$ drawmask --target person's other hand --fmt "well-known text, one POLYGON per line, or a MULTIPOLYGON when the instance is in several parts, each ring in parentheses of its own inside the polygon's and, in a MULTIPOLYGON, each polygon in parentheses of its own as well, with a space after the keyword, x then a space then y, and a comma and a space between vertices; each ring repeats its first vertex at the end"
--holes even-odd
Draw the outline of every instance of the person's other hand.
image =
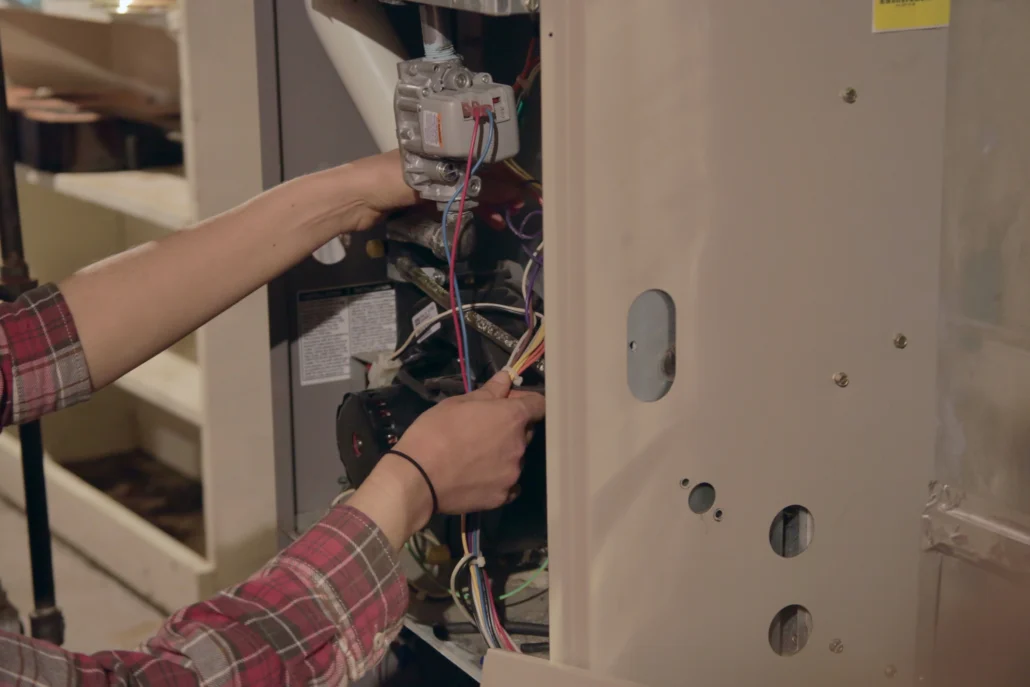
POLYGON ((534 425, 544 418, 545 399, 538 394, 511 392, 511 380, 506 372, 500 372, 478 390, 442 402, 422 415, 402 437, 397 448, 420 462, 436 488, 441 512, 455 514, 494 509, 508 502, 521 471, 522 459, 534 425))
MULTIPOLYGON (((532 434, 532 427, 544 417, 544 398, 537 394, 512 391, 509 375, 502 371, 481 388, 469 394, 444 401, 422 415, 402 437, 396 448, 419 462, 433 483, 441 512, 454 514, 493 509, 511 500, 514 486, 520 474, 523 454, 532 434)), ((427 523, 432 510, 431 494, 417 468, 398 456, 387 453, 347 504, 363 512, 379 526, 394 547, 399 549, 412 534, 427 523)))

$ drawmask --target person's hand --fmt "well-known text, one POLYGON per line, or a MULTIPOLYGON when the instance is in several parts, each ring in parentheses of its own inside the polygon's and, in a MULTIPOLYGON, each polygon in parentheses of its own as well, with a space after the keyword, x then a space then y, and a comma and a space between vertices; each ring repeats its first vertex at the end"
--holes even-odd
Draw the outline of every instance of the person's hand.
MULTIPOLYGON (((511 383, 507 373, 503 371, 473 393, 444 401, 420 416, 395 447, 420 463, 434 485, 441 512, 454 514, 493 509, 513 499, 512 489, 520 476, 523 455, 534 425, 544 418, 544 398, 536 393, 511 392, 511 383)), ((373 519, 397 547, 427 522, 432 510, 432 500, 427 485, 416 468, 400 457, 387 454, 348 503, 373 519)))
POLYGON ((522 459, 534 425, 544 418, 544 398, 538 394, 511 392, 511 381, 507 372, 500 372, 479 389, 469 394, 448 399, 423 414, 402 437, 397 448, 417 460, 427 472, 437 492, 441 512, 455 514, 493 509, 507 503, 521 471, 522 459))
MULTIPOLYGON (((395 150, 363 159, 353 164, 360 167, 364 184, 362 216, 357 228, 366 229, 375 225, 386 213, 412 206, 421 205, 419 211, 439 216, 439 210, 435 203, 422 202, 418 194, 405 183, 399 150, 395 150)), ((517 210, 523 206, 524 183, 501 163, 482 168, 479 174, 483 181, 483 188, 476 200, 479 205, 472 211, 495 228, 504 228, 503 212, 509 208, 517 210)))

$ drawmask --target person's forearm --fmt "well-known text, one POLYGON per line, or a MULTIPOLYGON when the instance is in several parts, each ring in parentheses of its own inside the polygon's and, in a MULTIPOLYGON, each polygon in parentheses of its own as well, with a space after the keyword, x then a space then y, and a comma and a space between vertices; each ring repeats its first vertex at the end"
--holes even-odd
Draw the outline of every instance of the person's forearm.
MULTIPOLYGON (((415 468, 399 457, 387 453, 382 459, 363 484, 348 501, 347 505, 363 513, 380 528, 395 551, 399 550, 414 533, 426 525, 432 513, 432 498, 425 481, 415 468)), ((402 443, 398 446, 419 456, 417 448, 410 447, 402 443)))
POLYGON ((338 234, 370 228, 379 214, 366 203, 387 180, 376 177, 391 172, 399 175, 399 169, 365 160, 285 183, 228 212, 208 220, 194 228, 136 248, 85 268, 59 285, 73 315, 87 359, 93 387, 103 387, 178 340, 263 285, 338 234))

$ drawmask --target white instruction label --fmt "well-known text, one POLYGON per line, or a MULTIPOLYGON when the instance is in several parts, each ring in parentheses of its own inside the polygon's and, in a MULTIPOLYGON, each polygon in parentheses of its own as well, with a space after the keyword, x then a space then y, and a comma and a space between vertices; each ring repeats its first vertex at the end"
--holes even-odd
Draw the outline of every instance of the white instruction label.
POLYGON ((428 110, 422 111, 422 130, 423 144, 427 147, 442 148, 442 125, 440 113, 428 110))
MULTIPOLYGON (((418 331, 418 328, 438 315, 438 310, 435 303, 431 303, 415 314, 412 318, 413 329, 418 331)), ((441 324, 438 322, 429 327, 418 336, 416 340, 419 344, 424 341, 441 329, 441 324)))
POLYGON ((342 288, 302 292, 298 294, 298 334, 300 384, 304 386, 346 380, 351 378, 351 358, 354 354, 393 350, 397 342, 396 303, 393 289, 388 285, 370 287, 342 288))

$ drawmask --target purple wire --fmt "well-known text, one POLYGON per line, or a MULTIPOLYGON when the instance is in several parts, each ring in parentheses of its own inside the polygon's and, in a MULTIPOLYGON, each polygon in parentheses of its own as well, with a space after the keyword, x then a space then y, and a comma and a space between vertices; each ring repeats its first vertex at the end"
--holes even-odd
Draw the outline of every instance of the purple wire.
POLYGON ((533 264, 529 267, 530 273, 527 282, 527 293, 526 291, 527 301, 525 304, 525 321, 528 328, 532 328, 533 324, 533 318, 530 311, 530 302, 532 301, 535 284, 543 263, 542 254, 535 257, 533 264))
POLYGON ((542 216, 542 210, 537 210, 527 213, 517 228, 513 221, 510 207, 505 212, 505 218, 507 226, 518 238, 525 240, 532 240, 537 238, 542 234, 542 229, 534 234, 527 234, 525 230, 529 220, 536 216, 542 216))

